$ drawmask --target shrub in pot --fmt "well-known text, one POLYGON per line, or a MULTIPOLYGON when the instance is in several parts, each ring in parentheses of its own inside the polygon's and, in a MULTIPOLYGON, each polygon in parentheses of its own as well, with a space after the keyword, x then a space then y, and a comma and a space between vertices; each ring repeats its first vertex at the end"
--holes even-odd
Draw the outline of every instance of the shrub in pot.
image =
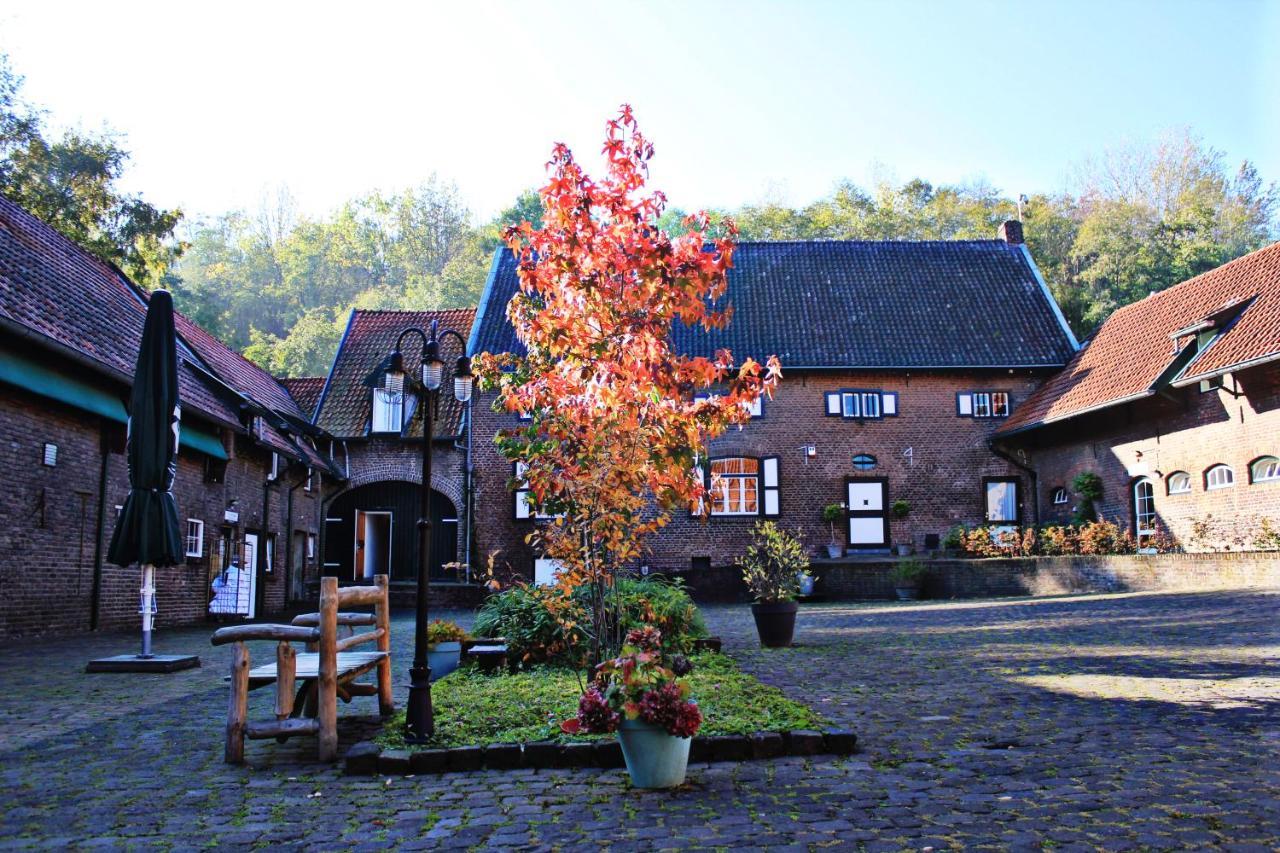
POLYGON ((432 681, 441 678, 457 669, 460 662, 462 641, 468 639, 468 633, 454 622, 436 619, 430 622, 427 628, 428 656, 428 665, 431 671, 432 681))
POLYGON ((587 732, 600 734, 616 732, 633 785, 640 788, 668 788, 682 784, 685 779, 690 743, 703 721, 698 704, 690 698, 690 688, 682 677, 692 670, 692 664, 682 655, 671 656, 669 668, 664 662, 661 631, 651 626, 629 630, 619 658, 604 661, 596 668, 593 681, 580 698, 577 717, 560 724, 565 733, 587 732))
POLYGON ((787 533, 771 521, 760 521, 753 528, 751 544, 740 561, 743 579, 755 600, 752 609, 762 647, 783 647, 791 645, 798 606, 795 600, 800 590, 800 574, 808 572, 810 563, 805 549, 797 537, 787 533))
POLYGON ((823 519, 829 523, 832 538, 826 548, 828 557, 834 559, 843 556, 844 549, 836 534, 835 524, 843 519, 846 511, 844 506, 837 503, 826 505, 822 512, 823 519))
POLYGON ((919 559, 911 558, 897 562, 891 571, 890 576, 899 600, 914 600, 918 598, 927 570, 923 563, 919 559))

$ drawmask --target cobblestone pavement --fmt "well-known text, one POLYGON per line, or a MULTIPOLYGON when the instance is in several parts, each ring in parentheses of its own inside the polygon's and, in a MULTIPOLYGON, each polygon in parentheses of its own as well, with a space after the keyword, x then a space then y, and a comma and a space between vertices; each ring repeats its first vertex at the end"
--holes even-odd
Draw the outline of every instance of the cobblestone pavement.
MULTIPOLYGON (((742 665, 859 733, 862 751, 848 760, 802 759, 691 766, 689 784, 673 793, 629 790, 624 771, 486 772, 415 778, 351 778, 312 762, 313 741, 248 743, 249 767, 231 768, 220 762, 228 650, 210 648, 207 627, 160 632, 158 651, 199 651, 205 668, 171 675, 83 675, 83 663, 93 656, 132 649, 133 638, 119 635, 14 644, 0 651, 0 847, 115 847, 536 848, 834 847, 875 850, 971 848, 1066 849, 1276 848, 1280 834, 1280 590, 892 605, 808 605, 801 610, 796 649, 761 651, 746 607, 708 608, 708 621, 742 665)), ((339 709, 345 743, 370 733, 369 698, 339 709)), ((410 624, 405 616, 395 622, 397 687, 403 702, 410 624)), ((250 714, 266 715, 271 691, 257 691, 250 714)))

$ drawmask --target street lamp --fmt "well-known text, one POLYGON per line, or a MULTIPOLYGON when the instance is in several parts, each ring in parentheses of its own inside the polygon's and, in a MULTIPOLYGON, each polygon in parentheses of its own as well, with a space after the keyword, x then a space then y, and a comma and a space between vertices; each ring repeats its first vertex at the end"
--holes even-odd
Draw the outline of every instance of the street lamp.
POLYGON ((432 320, 429 334, 416 327, 407 328, 398 336, 394 350, 366 381, 366 385, 383 387, 389 393, 399 395, 408 391, 418 398, 423 414, 422 474, 418 522, 419 544, 416 591, 414 656, 410 671, 410 684, 406 723, 406 741, 417 744, 425 743, 434 733, 427 646, 430 541, 431 441, 433 433, 433 421, 438 409, 446 363, 440 358, 440 342, 451 335, 462 346, 464 354, 456 360, 453 385, 454 396, 460 403, 467 403, 472 396, 473 380, 469 359, 465 354, 466 340, 452 329, 439 330, 438 321, 432 320), (401 347, 409 335, 416 335, 422 343, 421 379, 407 377, 401 347))

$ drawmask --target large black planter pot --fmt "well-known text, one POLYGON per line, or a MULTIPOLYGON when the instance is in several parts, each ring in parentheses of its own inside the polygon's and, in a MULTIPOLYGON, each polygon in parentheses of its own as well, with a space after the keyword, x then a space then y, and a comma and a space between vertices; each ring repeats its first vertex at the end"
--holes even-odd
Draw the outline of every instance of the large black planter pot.
POLYGON ((752 603, 752 611, 762 647, 787 647, 792 644, 798 603, 794 601, 772 603, 752 603))

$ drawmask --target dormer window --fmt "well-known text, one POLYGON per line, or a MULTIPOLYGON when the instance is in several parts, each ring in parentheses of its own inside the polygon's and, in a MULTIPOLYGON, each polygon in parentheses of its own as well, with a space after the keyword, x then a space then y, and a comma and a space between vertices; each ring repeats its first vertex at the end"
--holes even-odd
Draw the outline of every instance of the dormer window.
POLYGON ((373 388, 371 433, 401 433, 403 426, 404 394, 400 391, 391 391, 384 388, 373 388))

